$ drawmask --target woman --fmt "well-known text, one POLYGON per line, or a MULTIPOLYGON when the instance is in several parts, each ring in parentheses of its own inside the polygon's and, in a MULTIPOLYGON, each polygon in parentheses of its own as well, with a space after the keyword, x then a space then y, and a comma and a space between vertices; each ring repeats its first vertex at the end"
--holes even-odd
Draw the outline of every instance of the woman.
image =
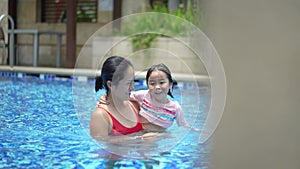
POLYGON ((133 66, 131 62, 119 56, 112 56, 107 59, 103 64, 101 71, 101 76, 97 77, 95 87, 96 92, 99 90, 104 88, 106 91, 106 95, 102 96, 101 97, 98 104, 92 114, 90 124, 90 133, 92 137, 98 141, 113 142, 123 142, 127 140, 131 140, 135 139, 140 138, 150 137, 156 135, 149 133, 142 136, 127 136, 129 135, 138 132, 142 131, 142 125, 138 113, 139 109, 139 105, 133 102, 129 101, 130 96, 130 92, 134 89, 134 70, 133 66))

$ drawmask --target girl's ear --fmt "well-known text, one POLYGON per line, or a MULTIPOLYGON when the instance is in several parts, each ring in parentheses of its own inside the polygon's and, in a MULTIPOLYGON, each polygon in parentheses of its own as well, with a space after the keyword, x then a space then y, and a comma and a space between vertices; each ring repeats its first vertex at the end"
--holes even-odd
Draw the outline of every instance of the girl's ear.
POLYGON ((169 86, 170 89, 172 89, 173 83, 170 83, 169 86))
POLYGON ((109 79, 107 82, 107 85, 110 90, 111 89, 112 83, 109 79))

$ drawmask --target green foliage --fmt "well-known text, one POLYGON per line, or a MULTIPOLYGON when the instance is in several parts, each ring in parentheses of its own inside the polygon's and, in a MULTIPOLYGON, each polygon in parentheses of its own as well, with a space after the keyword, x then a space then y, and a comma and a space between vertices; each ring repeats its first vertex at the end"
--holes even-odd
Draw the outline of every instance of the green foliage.
POLYGON ((151 43, 156 39, 158 35, 156 34, 151 33, 148 33, 144 34, 140 34, 136 35, 131 38, 131 43, 132 41, 134 51, 138 50, 139 49, 146 49, 151 47, 151 43))
MULTIPOLYGON (((128 36, 129 35, 131 36, 133 31, 138 33, 130 38, 132 42, 134 51, 141 49, 145 49, 151 47, 151 44, 159 37, 163 37, 166 35, 174 37, 178 37, 186 35, 187 29, 186 25, 181 23, 181 19, 176 19, 169 17, 161 17, 161 15, 154 15, 151 17, 147 17, 147 15, 139 15, 136 20, 132 21, 128 24, 123 24, 126 26, 122 30, 122 35, 128 36), (156 33, 160 32, 161 34, 156 33)), ((152 10, 150 7, 146 12, 151 12, 168 14, 173 15, 185 20, 194 24, 195 21, 192 9, 179 8, 174 11, 169 11, 165 5, 155 5, 152 10)))

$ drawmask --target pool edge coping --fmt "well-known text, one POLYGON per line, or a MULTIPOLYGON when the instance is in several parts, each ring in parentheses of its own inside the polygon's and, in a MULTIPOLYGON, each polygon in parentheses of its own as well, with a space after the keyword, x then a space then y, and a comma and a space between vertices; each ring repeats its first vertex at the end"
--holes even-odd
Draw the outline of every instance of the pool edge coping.
MULTIPOLYGON (((13 67, 0 65, 0 71, 9 72, 21 73, 38 74, 51 74, 63 76, 78 76, 76 77, 84 76, 92 78, 100 74, 100 71, 95 69, 74 68, 63 68, 43 67, 35 67, 19 66, 15 66, 13 67)), ((173 78, 178 81, 189 82, 196 82, 200 85, 203 85, 210 86, 210 79, 208 75, 203 75, 195 74, 197 75, 192 74, 176 73, 172 73, 173 78)), ((135 76, 136 79, 145 79, 146 72, 144 71, 136 71, 135 76)))

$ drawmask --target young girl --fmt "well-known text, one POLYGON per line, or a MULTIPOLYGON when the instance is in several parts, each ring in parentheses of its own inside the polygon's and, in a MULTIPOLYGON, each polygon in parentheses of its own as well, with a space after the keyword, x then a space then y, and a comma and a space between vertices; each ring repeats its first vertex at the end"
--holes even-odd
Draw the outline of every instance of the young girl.
POLYGON ((162 64, 157 64, 159 65, 154 65, 148 70, 146 75, 146 79, 148 90, 142 90, 131 92, 130 99, 134 101, 137 101, 142 104, 141 109, 139 113, 141 117, 141 121, 143 125, 143 129, 147 131, 164 131, 173 124, 175 118, 178 126, 182 126, 194 129, 195 130, 200 130, 192 127, 185 121, 184 114, 181 107, 177 101, 172 101, 167 98, 167 95, 169 95, 173 98, 171 91, 173 87, 173 82, 172 77, 170 71, 166 65, 162 64))

